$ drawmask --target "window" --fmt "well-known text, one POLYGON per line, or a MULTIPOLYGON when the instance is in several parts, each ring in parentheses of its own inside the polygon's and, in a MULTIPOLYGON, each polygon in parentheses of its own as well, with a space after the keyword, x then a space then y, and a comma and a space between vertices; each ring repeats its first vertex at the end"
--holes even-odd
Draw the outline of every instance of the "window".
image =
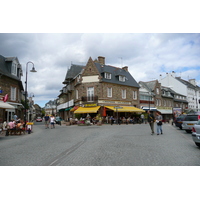
POLYGON ((126 90, 122 90, 122 99, 126 99, 126 90))
POLYGON ((13 75, 17 75, 17 65, 14 63, 12 63, 11 72, 13 75))
POLYGON ((159 88, 156 88, 156 93, 159 94, 159 88))
POLYGON ((107 97, 112 97, 112 88, 107 88, 107 97))
POLYGON ((93 101, 94 99, 94 87, 88 87, 87 90, 87 95, 88 101, 93 101))
POLYGON ((16 88, 11 86, 11 95, 10 99, 13 101, 16 101, 16 88))
POLYGON ((124 82, 125 82, 125 76, 121 76, 120 74, 119 79, 119 81, 124 82))
POLYGON ((109 73, 105 72, 104 77, 104 78, 109 79, 111 79, 111 73, 109 73))
POLYGON ((78 90, 76 90, 76 99, 78 99, 78 90))
POLYGON ((133 91, 133 99, 135 99, 136 101, 137 97, 137 91, 133 91))

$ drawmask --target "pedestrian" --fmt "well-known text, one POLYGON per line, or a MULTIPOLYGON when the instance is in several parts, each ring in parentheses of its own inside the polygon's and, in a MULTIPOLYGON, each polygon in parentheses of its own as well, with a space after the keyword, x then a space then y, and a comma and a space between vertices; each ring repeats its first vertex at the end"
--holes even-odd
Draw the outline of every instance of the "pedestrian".
POLYGON ((148 110, 148 121, 152 132, 151 135, 155 134, 154 133, 154 124, 155 118, 152 111, 148 110))
POLYGON ((141 123, 144 123, 144 116, 145 115, 141 114, 141 123))
POLYGON ((46 129, 50 127, 49 126, 50 117, 46 114, 44 118, 45 124, 46 129))
POLYGON ((161 114, 158 110, 156 113, 156 117, 157 129, 157 135, 162 134, 163 134, 162 127, 162 119, 163 119, 161 114))
POLYGON ((16 114, 14 113, 13 119, 15 120, 13 121, 17 121, 18 118, 16 114))
POLYGON ((54 128, 55 128, 55 118, 53 114, 50 118, 51 129, 54 128))
POLYGON ((111 115, 110 120, 111 125, 113 125, 114 121, 113 115, 112 117, 111 115))

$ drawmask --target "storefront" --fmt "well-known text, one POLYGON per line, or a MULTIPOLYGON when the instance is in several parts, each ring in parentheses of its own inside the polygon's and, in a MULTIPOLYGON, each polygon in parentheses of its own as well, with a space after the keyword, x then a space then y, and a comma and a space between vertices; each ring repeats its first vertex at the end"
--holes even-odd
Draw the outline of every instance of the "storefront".
POLYGON ((163 118, 164 123, 165 122, 169 122, 169 120, 173 118, 173 116, 172 107, 157 107, 157 109, 161 114, 163 118))
POLYGON ((7 122, 11 120, 12 119, 15 112, 15 107, 5 102, 1 101, 0 102, 0 123, 1 123, 6 120, 7 122))

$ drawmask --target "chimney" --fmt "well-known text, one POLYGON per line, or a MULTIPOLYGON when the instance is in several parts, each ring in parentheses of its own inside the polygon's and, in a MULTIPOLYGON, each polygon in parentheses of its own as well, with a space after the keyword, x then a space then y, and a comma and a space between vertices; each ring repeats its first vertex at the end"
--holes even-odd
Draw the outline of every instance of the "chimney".
POLYGON ((103 65, 105 65, 105 57, 99 56, 98 58, 98 62, 103 65))
POLYGON ((123 68, 122 66, 122 69, 128 72, 128 66, 124 66, 123 68))
POLYGON ((196 80, 194 79, 189 79, 189 81, 192 85, 196 86, 196 80))

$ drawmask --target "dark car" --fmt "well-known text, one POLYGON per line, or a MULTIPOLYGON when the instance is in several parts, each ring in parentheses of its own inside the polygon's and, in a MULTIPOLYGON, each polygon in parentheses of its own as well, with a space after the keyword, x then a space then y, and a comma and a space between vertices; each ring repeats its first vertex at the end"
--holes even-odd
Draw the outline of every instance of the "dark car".
POLYGON ((179 127, 182 131, 182 124, 184 120, 187 115, 185 114, 183 114, 179 116, 175 119, 175 123, 176 127, 179 127))

